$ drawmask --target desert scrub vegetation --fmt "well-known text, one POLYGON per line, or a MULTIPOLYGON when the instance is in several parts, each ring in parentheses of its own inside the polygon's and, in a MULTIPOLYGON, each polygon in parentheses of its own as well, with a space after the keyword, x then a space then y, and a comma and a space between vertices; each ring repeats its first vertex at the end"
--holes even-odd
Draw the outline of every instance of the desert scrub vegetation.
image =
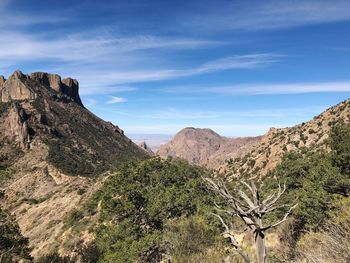
POLYGON ((236 262, 241 262, 237 255, 222 236, 222 226, 211 213, 214 206, 213 202, 216 198, 207 188, 201 177, 211 173, 202 168, 181 161, 169 159, 152 158, 141 162, 132 162, 125 165, 109 178, 104 185, 91 199, 85 206, 85 210, 73 212, 69 225, 75 225, 74 221, 79 221, 88 215, 98 215, 98 222, 93 230, 99 255, 99 262, 158 262, 163 259, 178 263, 193 262, 222 262, 227 259, 236 262))
POLYGON ((30 255, 30 249, 28 245, 29 242, 27 238, 23 237, 23 236, 15 219, 9 212, 0 208, 0 262, 4 263, 27 262, 31 262, 32 258, 30 255))
MULTIPOLYGON (((342 216, 343 220, 340 220, 340 222, 335 222, 332 220, 330 220, 325 224, 322 227, 319 232, 310 232, 304 235, 300 240, 297 245, 296 250, 296 256, 297 262, 313 262, 317 263, 330 262, 345 263, 349 262, 350 258, 350 218, 349 220, 350 212, 348 208, 347 213, 345 213, 346 217, 342 216)), ((348 202, 347 206, 350 204, 348 202)))
MULTIPOLYGON (((329 250, 339 251, 340 247, 330 242, 338 239, 336 236, 342 235, 344 237, 338 241, 350 243, 348 228, 349 221, 344 220, 339 224, 340 212, 347 208, 349 204, 350 182, 349 170, 350 138, 350 125, 338 124, 332 130, 327 144, 332 151, 311 152, 304 151, 300 153, 288 153, 283 159, 282 163, 267 178, 264 183, 270 187, 275 187, 277 180, 285 180, 288 190, 281 201, 287 203, 297 197, 299 204, 292 213, 293 218, 292 231, 283 232, 283 235, 287 235, 291 236, 286 247, 289 247, 287 261, 282 260, 279 262, 289 262, 296 261, 302 257, 306 260, 301 262, 328 262, 324 254, 320 254, 317 258, 317 253, 328 251, 328 257, 332 254, 329 250), (310 248, 312 243, 314 255, 311 253, 310 248), (329 249, 325 249, 327 242, 329 242, 329 249)), ((285 258, 287 253, 285 251, 276 258, 285 258)), ((346 250, 347 246, 341 246, 346 250)), ((344 252, 343 255, 350 255, 344 252)), ((278 216, 278 214, 272 216, 278 216)))
POLYGON ((208 250, 215 247, 220 237, 219 224, 213 221, 208 212, 210 207, 211 197, 203 184, 201 177, 209 172, 199 167, 190 165, 185 162, 168 159, 153 158, 139 162, 132 162, 125 165, 109 178, 102 188, 95 195, 88 206, 94 214, 92 207, 99 205, 99 223, 95 230, 96 243, 101 255, 100 262, 157 262, 165 258, 170 258, 175 262, 183 262, 190 254, 198 258, 208 250))
MULTIPOLYGON (((95 238, 92 248, 87 253, 98 262, 159 262, 166 259, 170 263, 242 262, 234 249, 229 246, 227 238, 222 236, 224 229, 220 221, 212 214, 220 203, 220 199, 206 188, 202 178, 212 176, 211 172, 178 160, 155 158, 139 161, 133 161, 123 165, 107 179, 103 186, 80 208, 72 212, 65 220, 65 226, 72 227, 77 226, 77 235, 81 230, 80 226, 88 224, 89 217, 97 218, 95 224, 89 227, 95 238)), ((343 124, 334 125, 328 141, 328 149, 315 152, 305 148, 297 152, 286 153, 280 165, 264 177, 260 177, 256 174, 258 188, 262 186, 261 199, 267 198, 278 186, 279 182, 285 183, 286 189, 278 202, 282 207, 273 211, 264 217, 266 226, 281 219, 290 209, 284 204, 293 204, 297 197, 298 206, 291 210, 289 219, 275 230, 271 229, 267 237, 273 236, 275 244, 268 247, 267 262, 336 262, 349 262, 348 251, 349 238, 350 170, 350 126, 343 124)), ((254 234, 247 237, 242 233, 243 247, 250 258, 254 257, 254 234)), ((249 178, 241 166, 242 175, 233 181, 224 181, 232 193, 238 193, 240 180, 249 178)), ((232 227, 239 228, 243 223, 239 218, 232 221, 232 227)), ((57 254, 52 254, 50 258, 55 258, 57 254)))
POLYGON ((6 181, 12 178, 12 176, 14 173, 15 172, 11 169, 7 167, 1 166, 0 167, 0 185, 6 184, 5 183, 6 181))

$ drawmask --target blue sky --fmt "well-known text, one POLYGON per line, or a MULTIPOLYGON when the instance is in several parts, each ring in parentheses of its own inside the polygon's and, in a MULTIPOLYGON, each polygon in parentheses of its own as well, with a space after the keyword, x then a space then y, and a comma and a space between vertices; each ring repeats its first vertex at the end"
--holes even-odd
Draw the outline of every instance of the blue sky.
POLYGON ((325 0, 281 1, 236 1, 232 0, 210 1, 206 0, 196 1, 140 1, 91 1, 0 0, 0 73, 8 77, 16 68, 25 72, 44 71, 77 78, 80 83, 80 92, 85 106, 99 116, 118 125, 128 133, 144 133, 173 134, 185 126, 210 127, 224 136, 260 135, 270 128, 290 126, 310 119, 330 106, 350 97, 350 1, 325 0))

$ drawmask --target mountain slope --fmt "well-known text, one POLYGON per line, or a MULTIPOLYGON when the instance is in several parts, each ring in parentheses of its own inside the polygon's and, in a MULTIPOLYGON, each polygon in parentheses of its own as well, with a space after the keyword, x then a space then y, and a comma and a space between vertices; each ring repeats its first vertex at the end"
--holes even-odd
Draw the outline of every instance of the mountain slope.
POLYGON ((0 144, 4 146, 1 150, 1 160, 4 165, 16 161, 12 157, 39 150, 45 146, 46 152, 42 151, 43 156, 48 162, 66 174, 71 175, 92 175, 106 171, 124 160, 145 156, 144 152, 124 135, 122 130, 108 122, 103 121, 84 108, 78 93, 78 81, 69 78, 61 81, 60 76, 46 73, 34 73, 30 75, 25 75, 18 71, 2 84, 1 95, 0 144))
POLYGON ((249 152, 243 156, 229 160, 227 164, 221 167, 221 170, 229 176, 246 174, 251 176, 264 175, 275 168, 281 161, 281 159, 286 152, 295 151, 300 151, 304 148, 307 148, 317 152, 317 149, 326 148, 325 143, 333 126, 341 122, 350 123, 350 99, 349 99, 328 109, 308 122, 291 127, 278 129, 272 128, 255 143, 249 152))
POLYGON ((60 76, 46 73, 34 73, 29 76, 17 71, 7 80, 0 76, 0 201, 2 205, 15 215, 24 236, 28 237, 33 248, 32 255, 37 257, 49 252, 52 248, 62 246, 64 242, 72 242, 63 238, 68 230, 63 229, 64 219, 71 210, 79 206, 97 190, 108 175, 104 173, 129 160, 149 157, 148 153, 142 149, 125 136, 122 130, 108 122, 102 120, 84 108, 79 96, 77 81, 69 78, 62 80, 60 76))
POLYGON ((227 156, 235 156, 249 149, 250 145, 258 139, 250 137, 244 138, 231 138, 223 137, 209 129, 202 129, 189 127, 184 129, 177 133, 169 143, 162 145, 157 153, 162 157, 169 156, 181 158, 195 164, 205 165, 212 168, 218 167, 223 162, 227 159, 227 156))

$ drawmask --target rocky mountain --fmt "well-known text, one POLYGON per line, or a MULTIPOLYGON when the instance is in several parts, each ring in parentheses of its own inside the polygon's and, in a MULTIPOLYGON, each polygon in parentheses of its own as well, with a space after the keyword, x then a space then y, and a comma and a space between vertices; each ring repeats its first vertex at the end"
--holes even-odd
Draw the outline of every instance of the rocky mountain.
POLYGON ((253 176, 258 174, 264 175, 275 168, 285 153, 292 151, 300 151, 304 148, 310 148, 314 150, 325 147, 325 142, 333 125, 342 121, 346 123, 350 121, 350 100, 346 100, 320 114, 310 121, 293 127, 281 128, 280 129, 272 128, 265 134, 259 137, 228 138, 221 136, 209 129, 186 128, 177 133, 169 143, 162 145, 157 153, 161 156, 169 156, 181 158, 193 163, 216 169, 229 176, 245 174, 253 176))
POLYGON ((190 163, 202 165, 212 168, 218 167, 227 160, 228 156, 232 157, 240 155, 249 150, 251 145, 259 139, 258 137, 236 138, 229 138, 221 136, 212 130, 210 129, 203 129, 190 127, 182 130, 176 134, 172 140, 168 143, 160 146, 160 148, 157 154, 164 157, 167 156, 177 157, 189 161, 190 163))
POLYGON ((70 78, 61 80, 60 76, 41 72, 25 75, 18 70, 7 80, 1 78, 2 85, 0 86, 1 100, 0 139, 1 148, 0 153, 0 161, 3 166, 19 161, 17 159, 29 153, 40 151, 44 159, 64 173, 71 175, 95 175, 111 168, 126 159, 144 155, 143 151, 128 139, 120 128, 100 119, 84 108, 78 93, 78 81, 70 78))
POLYGON ((148 153, 148 154, 152 156, 156 154, 151 150, 153 149, 149 148, 145 141, 144 141, 140 143, 139 146, 141 148, 148 153))
POLYGON ((128 160, 148 157, 149 154, 131 141, 120 128, 95 116, 84 107, 79 96, 79 86, 78 81, 70 78, 62 79, 58 75, 39 72, 26 75, 19 71, 15 71, 7 80, 0 76, 0 193, 1 204, 15 214, 23 234, 30 239, 30 245, 34 247, 32 254, 36 257, 49 251, 51 247, 64 242, 60 237, 64 237, 62 226, 66 215, 98 189, 105 177, 100 175, 128 160))
POLYGON ((281 161, 282 157, 288 152, 295 151, 301 152, 304 148, 314 151, 326 147, 325 143, 333 126, 341 122, 350 123, 350 99, 345 101, 328 109, 308 122, 291 127, 278 129, 272 128, 255 143, 245 155, 229 159, 226 164, 220 167, 221 171, 230 176, 246 174, 251 176, 264 175, 275 168, 281 161))

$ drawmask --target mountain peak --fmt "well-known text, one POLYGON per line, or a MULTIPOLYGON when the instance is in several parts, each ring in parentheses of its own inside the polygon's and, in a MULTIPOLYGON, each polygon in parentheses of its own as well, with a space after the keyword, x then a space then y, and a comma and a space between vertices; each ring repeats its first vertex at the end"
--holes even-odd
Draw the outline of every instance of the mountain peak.
POLYGON ((226 159, 227 153, 229 152, 235 156, 249 148, 252 143, 259 139, 257 138, 229 138, 221 136, 214 131, 208 128, 199 128, 187 127, 178 132, 171 141, 166 144, 160 146, 158 153, 161 156, 167 156, 178 157, 186 160, 191 163, 212 166, 216 165, 217 160, 212 160, 213 155, 218 159, 226 159))
POLYGON ((47 89, 51 92, 55 92, 58 96, 64 95, 68 97, 72 100, 78 104, 83 107, 79 94, 79 84, 77 80, 70 78, 61 79, 61 76, 44 72, 35 72, 28 75, 23 74, 20 70, 16 70, 6 81, 2 75, 0 78, 0 101, 5 102, 15 100, 32 100, 36 99, 38 95, 42 95, 43 91, 43 87, 47 89))
MULTIPOLYGON (((60 75, 41 72, 36 72, 26 75, 20 71, 16 71, 6 80, 0 77, 0 145, 5 146, 0 148, 0 165, 9 165, 20 162, 25 156, 35 164, 42 160, 55 167, 67 175, 85 175, 98 174, 123 161, 149 155, 141 149, 125 136, 122 130, 111 124, 100 119, 84 108, 79 96, 79 84, 77 80, 70 78, 61 79, 60 75), (39 158, 34 158, 36 153, 39 158)), ((23 161, 23 167, 27 163, 23 161)))

